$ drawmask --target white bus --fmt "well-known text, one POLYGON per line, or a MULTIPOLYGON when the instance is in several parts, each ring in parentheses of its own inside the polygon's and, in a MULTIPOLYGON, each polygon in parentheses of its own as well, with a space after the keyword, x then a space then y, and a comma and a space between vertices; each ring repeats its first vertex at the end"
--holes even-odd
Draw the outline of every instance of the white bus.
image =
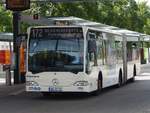
POLYGON ((134 78, 139 71, 140 67, 139 37, 137 36, 131 37, 123 34, 117 34, 109 32, 104 32, 99 29, 94 29, 93 27, 69 26, 44 26, 42 27, 32 27, 28 29, 27 54, 27 62, 26 85, 26 92, 41 92, 44 94, 56 92, 88 92, 86 93, 94 92, 99 93, 103 87, 104 88, 114 85, 120 86, 124 84, 129 80, 134 81, 134 78))

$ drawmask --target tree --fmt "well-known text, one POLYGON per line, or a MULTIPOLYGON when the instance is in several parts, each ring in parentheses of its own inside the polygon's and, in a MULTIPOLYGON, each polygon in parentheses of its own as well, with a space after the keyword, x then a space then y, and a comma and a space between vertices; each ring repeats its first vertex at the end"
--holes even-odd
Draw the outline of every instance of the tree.
POLYGON ((6 11, 4 8, 4 7, 1 3, 0 6, 0 32, 12 32, 12 15, 10 11, 6 11))
POLYGON ((51 17, 56 16, 54 17, 65 16, 74 16, 82 18, 89 20, 98 22, 114 26, 131 30, 136 31, 143 33, 149 33, 150 31, 148 30, 150 26, 150 19, 149 21, 150 10, 148 6, 145 5, 147 4, 142 3, 138 4, 134 1, 136 0, 97 0, 93 2, 87 2, 84 1, 82 2, 57 3, 51 3, 49 2, 45 4, 46 3, 40 3, 32 4, 32 8, 28 11, 25 13, 31 14, 38 13, 42 16, 46 16, 51 17))
MULTIPOLYGON (((74 16, 82 18, 89 20, 98 22, 118 27, 140 32, 150 34, 150 7, 146 5, 146 2, 142 2, 138 4, 133 0, 97 0, 94 2, 84 2, 86 1, 80 2, 60 3, 53 3, 49 2, 47 3, 42 2, 34 3, 31 5, 31 9, 24 12, 25 13, 32 15, 36 13, 40 14, 42 16, 51 17, 56 16, 74 16)), ((10 11, 6 11, 3 6, 4 5, 0 4, 0 16, 1 14, 0 18, 0 32, 12 32, 12 15, 10 11)), ((27 24, 22 24, 21 29, 22 27, 24 31, 29 25, 27 24)))
POLYGON ((142 28, 143 32, 143 33, 150 34, 150 6, 149 8, 146 4, 148 3, 144 2, 140 2, 142 3, 138 4, 139 9, 138 12, 138 16, 141 21, 143 21, 143 30, 142 28))

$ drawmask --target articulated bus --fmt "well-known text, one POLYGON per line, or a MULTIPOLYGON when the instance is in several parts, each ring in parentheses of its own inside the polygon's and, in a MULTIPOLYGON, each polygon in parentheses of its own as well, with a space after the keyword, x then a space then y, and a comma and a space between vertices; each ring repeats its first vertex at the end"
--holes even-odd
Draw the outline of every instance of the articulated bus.
POLYGON ((28 29, 27 52, 27 62, 26 85, 26 92, 40 92, 44 94, 50 93, 69 92, 84 92, 88 93, 93 92, 98 93, 104 88, 114 85, 120 86, 124 84, 129 80, 134 81, 134 77, 139 73, 140 69, 140 61, 139 40, 139 36, 130 36, 122 34, 117 34, 110 32, 105 32, 99 29, 95 29, 91 27, 81 26, 50 26, 44 27, 38 26, 40 27, 32 27, 28 29))

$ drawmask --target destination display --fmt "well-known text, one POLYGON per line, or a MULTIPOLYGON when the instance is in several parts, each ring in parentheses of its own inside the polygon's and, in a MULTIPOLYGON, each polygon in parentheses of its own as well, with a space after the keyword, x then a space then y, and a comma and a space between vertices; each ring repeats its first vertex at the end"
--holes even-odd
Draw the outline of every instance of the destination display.
POLYGON ((67 28, 69 27, 65 28, 56 28, 50 27, 52 28, 32 28, 31 31, 30 37, 35 38, 49 37, 50 36, 60 34, 70 34, 74 33, 81 34, 83 32, 82 29, 83 28, 77 28, 79 27, 73 28, 67 28))

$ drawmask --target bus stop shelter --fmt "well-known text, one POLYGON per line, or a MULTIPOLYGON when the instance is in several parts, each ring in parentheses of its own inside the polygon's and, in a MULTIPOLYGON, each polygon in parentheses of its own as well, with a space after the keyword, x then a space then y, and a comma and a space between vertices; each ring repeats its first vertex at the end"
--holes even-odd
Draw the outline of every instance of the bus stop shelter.
POLYGON ((0 33, 0 41, 2 41, 13 42, 13 33, 0 33))
MULTIPOLYGON (((11 85, 11 68, 10 70, 12 63, 12 47, 13 37, 13 33, 0 33, 0 41, 2 45, 1 44, 1 49, 3 49, 2 46, 4 46, 3 43, 5 44, 7 41, 9 45, 9 48, 10 52, 9 50, 10 59, 9 57, 10 63, 8 64, 5 63, 7 62, 2 63, 2 61, 0 65, 0 70, 1 72, 5 71, 5 76, 6 80, 4 81, 6 81, 6 85, 11 85)), ((4 58, 6 53, 2 51, 1 50, 1 54, 4 54, 4 58)))

